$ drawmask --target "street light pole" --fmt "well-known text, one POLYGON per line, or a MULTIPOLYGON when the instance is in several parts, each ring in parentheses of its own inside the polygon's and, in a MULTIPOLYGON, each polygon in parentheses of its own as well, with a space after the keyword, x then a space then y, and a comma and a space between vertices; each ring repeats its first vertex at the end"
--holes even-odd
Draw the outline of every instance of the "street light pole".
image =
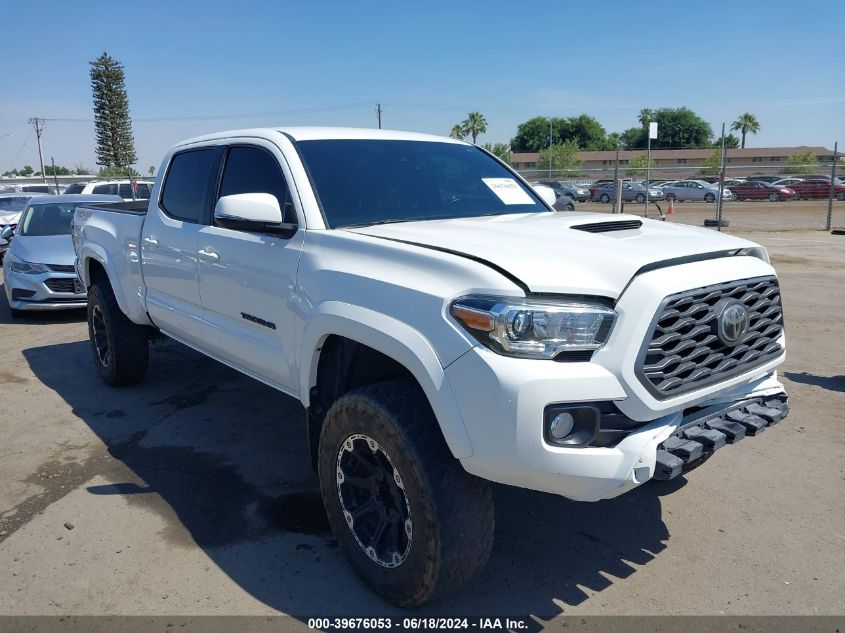
POLYGON ((552 129, 552 119, 550 116, 549 121, 549 172, 548 176, 550 181, 552 179, 553 159, 553 152, 552 148, 553 144, 552 129))

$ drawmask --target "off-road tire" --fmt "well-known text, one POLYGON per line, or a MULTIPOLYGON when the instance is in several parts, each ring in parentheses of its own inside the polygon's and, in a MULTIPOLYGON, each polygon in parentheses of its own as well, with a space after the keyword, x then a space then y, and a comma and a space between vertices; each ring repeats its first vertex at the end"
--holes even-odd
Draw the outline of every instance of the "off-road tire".
POLYGON ((148 328, 136 324, 127 318, 118 305, 112 289, 108 283, 101 282, 95 284, 89 289, 87 310, 89 337, 94 363, 102 380, 110 386, 124 386, 134 384, 143 380, 148 369, 150 332, 148 328), (108 346, 107 359, 105 363, 101 360, 95 340, 94 312, 100 316, 104 325, 104 332, 108 346))
POLYGON ((328 520, 341 548, 360 577, 376 592, 394 604, 403 607, 421 606, 460 589, 480 572, 488 560, 493 542, 494 520, 492 494, 488 483, 467 473, 449 451, 427 399, 419 387, 410 381, 400 380, 374 384, 355 389, 340 397, 328 410, 321 432, 318 456, 318 472, 328 520), (407 557, 398 567, 389 568, 379 565, 369 558, 347 524, 338 492, 338 455, 344 442, 354 434, 362 434, 376 441, 388 456, 402 480, 413 529, 407 557))

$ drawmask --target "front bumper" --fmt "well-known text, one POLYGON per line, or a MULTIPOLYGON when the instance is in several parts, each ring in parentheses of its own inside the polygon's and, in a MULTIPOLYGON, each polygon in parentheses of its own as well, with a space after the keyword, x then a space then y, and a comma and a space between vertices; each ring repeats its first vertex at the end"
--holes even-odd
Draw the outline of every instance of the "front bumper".
POLYGON ((18 273, 11 271, 9 266, 4 266, 4 283, 7 300, 11 308, 19 310, 44 311, 62 310, 83 308, 87 306, 87 295, 75 274, 48 272, 36 275, 30 274, 18 273), (53 280, 59 280, 59 287, 74 285, 79 292, 58 292, 50 289, 46 283, 56 284, 53 280))
POLYGON ((451 390, 455 395, 474 453, 460 461, 468 472, 492 481, 553 493, 577 500, 593 501, 617 496, 653 478, 674 476, 699 464, 722 444, 713 429, 725 435, 725 443, 740 431, 721 422, 738 423, 748 436, 768 425, 749 418, 768 419, 751 403, 769 410, 786 401, 783 385, 778 381, 775 369, 783 360, 783 355, 728 379, 673 397, 657 400, 636 376, 637 355, 658 307, 667 295, 720 282, 773 274, 770 265, 753 257, 732 257, 658 269, 635 277, 614 307, 620 316, 605 347, 594 354, 590 362, 562 362, 505 357, 480 346, 472 349, 444 369, 451 390), (572 449, 547 443, 543 435, 544 410, 551 404, 605 403, 628 421, 630 429, 615 443, 572 449), (701 444, 697 450, 690 442, 701 444), (671 456, 682 460, 680 465, 671 456))

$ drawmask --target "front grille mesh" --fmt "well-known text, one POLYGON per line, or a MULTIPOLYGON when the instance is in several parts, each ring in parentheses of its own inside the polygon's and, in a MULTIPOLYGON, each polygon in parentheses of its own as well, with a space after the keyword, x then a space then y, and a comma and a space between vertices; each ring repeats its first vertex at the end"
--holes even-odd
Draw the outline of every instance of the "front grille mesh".
POLYGON ((44 283, 52 292, 73 293, 74 291, 74 278, 52 278, 44 281, 44 283))
POLYGON ((72 265, 47 264, 47 266, 50 270, 54 272, 65 273, 74 273, 76 268, 72 265))
POLYGON ((694 390, 721 381, 750 370, 780 355, 783 351, 778 341, 782 332, 783 324, 779 285, 775 277, 763 277, 715 285, 670 296, 663 303, 640 357, 637 370, 641 381, 660 400, 694 390), (749 314, 749 328, 742 340, 735 346, 725 345, 716 334, 716 309, 718 304, 735 300, 744 304, 749 314))

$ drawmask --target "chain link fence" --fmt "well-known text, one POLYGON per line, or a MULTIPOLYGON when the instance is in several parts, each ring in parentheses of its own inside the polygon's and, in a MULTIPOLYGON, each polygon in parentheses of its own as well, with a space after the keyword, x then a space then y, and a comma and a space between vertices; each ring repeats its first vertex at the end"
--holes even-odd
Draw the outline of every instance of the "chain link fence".
POLYGON ((644 167, 622 160, 599 167, 564 170, 520 169, 520 173, 528 182, 554 185, 558 193, 575 197, 577 211, 621 212, 700 226, 716 226, 721 212, 721 225, 733 231, 827 230, 845 226, 845 163, 832 161, 801 164, 756 164, 695 166, 679 165, 644 167), (614 183, 622 181, 618 192, 614 183))

